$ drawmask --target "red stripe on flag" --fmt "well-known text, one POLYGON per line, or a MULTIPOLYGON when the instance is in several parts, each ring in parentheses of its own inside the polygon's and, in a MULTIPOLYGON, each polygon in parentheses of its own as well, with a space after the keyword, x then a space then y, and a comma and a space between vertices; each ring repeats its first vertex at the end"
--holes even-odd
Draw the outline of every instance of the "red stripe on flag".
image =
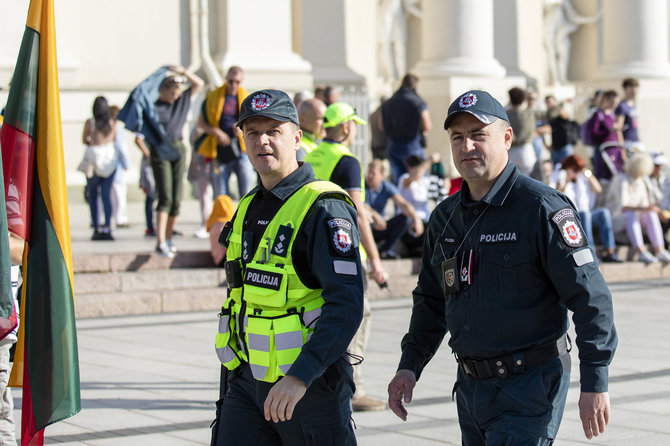
POLYGON ((43 446, 44 430, 36 431, 36 423, 34 415, 28 368, 28 361, 26 357, 25 361, 22 400, 21 433, 21 446, 43 446))
POLYGON ((35 165, 35 141, 30 135, 10 125, 5 122, 0 132, 0 143, 2 147, 3 173, 5 180, 5 190, 8 224, 9 230, 25 240, 30 240, 30 230, 28 224, 31 220, 35 165))

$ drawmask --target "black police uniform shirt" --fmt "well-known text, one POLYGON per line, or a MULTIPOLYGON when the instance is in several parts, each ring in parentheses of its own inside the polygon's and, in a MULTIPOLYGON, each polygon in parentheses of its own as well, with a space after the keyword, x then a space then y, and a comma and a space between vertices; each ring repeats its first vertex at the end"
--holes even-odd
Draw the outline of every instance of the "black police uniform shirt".
POLYGON ((597 260, 579 224, 577 213, 567 198, 556 190, 520 174, 513 163, 509 163, 481 202, 470 200, 466 181, 461 191, 442 202, 432 213, 427 228, 422 268, 413 294, 414 304, 409 330, 402 342, 402 355, 399 368, 413 370, 418 378, 423 368, 437 350, 448 329, 450 336, 449 345, 458 356, 471 359, 491 359, 556 341, 568 328, 567 309, 573 312, 579 352, 582 392, 607 392, 607 369, 617 345, 611 295, 597 265, 597 260), (443 273, 443 262, 454 258, 455 269, 443 273), (447 282, 460 285, 457 292, 444 292, 447 282))
MULTIPOLYGON (((342 199, 327 195, 318 199, 306 216, 296 235, 292 252, 293 263, 297 273, 304 284, 311 288, 323 288, 322 295, 325 302, 316 329, 287 373, 298 378, 309 386, 313 380, 322 375, 328 367, 343 356, 361 321, 363 309, 363 279, 358 249, 359 239, 356 210, 342 199), (334 232, 341 230, 347 232, 352 246, 343 253, 334 232), (355 264, 355 271, 350 267, 355 264), (341 267, 346 263, 348 268, 341 267)), ((265 189, 262 184, 253 189, 250 194, 257 192, 249 206, 243 224, 243 231, 253 233, 253 252, 255 252, 262 236, 269 223, 289 197, 304 184, 316 180, 311 165, 302 163, 299 168, 270 190, 265 189)))

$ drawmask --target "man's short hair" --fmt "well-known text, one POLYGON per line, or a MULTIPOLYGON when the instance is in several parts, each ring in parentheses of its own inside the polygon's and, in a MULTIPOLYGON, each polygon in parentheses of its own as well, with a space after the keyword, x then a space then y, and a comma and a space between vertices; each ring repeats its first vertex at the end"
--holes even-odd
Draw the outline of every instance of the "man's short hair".
POLYGON ((162 81, 160 85, 160 90, 168 89, 179 85, 179 84, 184 82, 183 78, 181 76, 175 75, 170 75, 165 77, 162 81))
POLYGON ((369 167, 373 167, 379 170, 382 174, 383 176, 385 173, 385 169, 384 164, 382 160, 378 158, 374 158, 369 164, 369 167))
POLYGON ((639 82, 636 78, 628 77, 630 78, 625 78, 622 83, 622 86, 624 89, 628 87, 639 87, 639 82))
POLYGON ((414 90, 416 90, 418 86, 418 78, 417 76, 410 73, 408 73, 403 77, 402 81, 401 86, 410 88, 414 90))
POLYGON ((227 79, 229 76, 233 76, 239 74, 244 74, 244 70, 241 67, 237 66, 231 66, 228 70, 226 76, 227 79))
POLYGON ((410 155, 405 159, 405 163, 409 168, 418 166, 422 163, 424 162, 424 158, 422 156, 416 155, 410 155))
POLYGON ((508 91, 509 98, 512 105, 516 106, 520 105, 525 101, 526 97, 526 92, 522 89, 518 87, 514 87, 508 91))

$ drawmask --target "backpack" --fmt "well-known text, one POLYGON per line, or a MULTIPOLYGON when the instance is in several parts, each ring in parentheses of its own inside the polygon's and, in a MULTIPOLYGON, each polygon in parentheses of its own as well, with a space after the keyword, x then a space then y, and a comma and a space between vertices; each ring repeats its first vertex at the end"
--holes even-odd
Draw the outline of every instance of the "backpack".
POLYGON ((595 146, 599 145, 599 142, 595 136, 590 132, 591 122, 595 119, 599 119, 599 114, 597 110, 587 120, 580 125, 579 132, 579 138, 584 145, 589 146, 595 146))

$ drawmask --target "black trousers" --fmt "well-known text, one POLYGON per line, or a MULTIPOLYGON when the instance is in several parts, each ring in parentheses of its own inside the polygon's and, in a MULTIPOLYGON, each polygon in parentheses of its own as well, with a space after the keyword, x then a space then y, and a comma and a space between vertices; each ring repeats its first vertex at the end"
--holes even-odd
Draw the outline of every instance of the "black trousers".
POLYGON ((224 398, 218 423, 217 446, 246 446, 259 445, 268 446, 281 445, 300 446, 357 445, 351 420, 351 406, 350 402, 354 389, 351 365, 346 360, 341 358, 322 376, 316 379, 308 388, 304 396, 297 404, 291 420, 277 423, 265 421, 263 406, 268 393, 273 384, 255 380, 248 366, 242 366, 230 373, 228 380, 228 389, 224 398))

